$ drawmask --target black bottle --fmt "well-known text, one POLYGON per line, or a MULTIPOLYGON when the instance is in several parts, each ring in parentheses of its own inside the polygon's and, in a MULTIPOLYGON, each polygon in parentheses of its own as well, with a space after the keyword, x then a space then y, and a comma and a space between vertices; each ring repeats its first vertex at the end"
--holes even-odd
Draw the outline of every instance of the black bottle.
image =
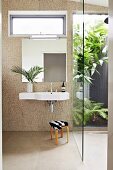
POLYGON ((64 80, 61 87, 61 91, 64 92, 66 91, 65 88, 64 80))

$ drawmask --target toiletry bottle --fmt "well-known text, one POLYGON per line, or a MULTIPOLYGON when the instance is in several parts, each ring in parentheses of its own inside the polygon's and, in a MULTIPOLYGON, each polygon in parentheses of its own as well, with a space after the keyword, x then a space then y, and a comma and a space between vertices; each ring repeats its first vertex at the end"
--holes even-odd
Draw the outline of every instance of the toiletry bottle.
POLYGON ((65 87, 64 80, 61 87, 61 91, 64 92, 65 92, 65 87))

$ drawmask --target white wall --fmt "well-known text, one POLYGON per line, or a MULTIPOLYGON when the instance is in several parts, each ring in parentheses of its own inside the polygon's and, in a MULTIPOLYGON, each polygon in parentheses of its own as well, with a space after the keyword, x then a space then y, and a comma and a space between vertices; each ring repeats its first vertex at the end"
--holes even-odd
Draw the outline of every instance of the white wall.
POLYGON ((1 72, 2 66, 2 25, 1 21, 2 23, 1 18, 1 1, 3 0, 0 0, 0 170, 2 170, 2 77, 1 79, 2 75, 2 70, 1 72))
POLYGON ((109 75, 108 82, 108 92, 109 100, 108 98, 109 108, 109 114, 108 129, 108 170, 113 170, 113 0, 109 0, 109 16, 110 14, 109 21, 109 55, 108 53, 109 59, 109 69, 108 67, 109 72, 108 77, 109 75))
MULTIPOLYGON (((67 53, 67 39, 57 39, 43 40, 45 39, 37 40, 39 39, 35 40, 23 39, 22 42, 22 68, 26 69, 27 70, 34 66, 39 65, 37 66, 44 67, 44 53, 67 53)), ((41 73, 36 81, 37 82, 43 82, 44 77, 44 73, 41 73)), ((25 82, 27 81, 23 78, 22 81, 25 82)))

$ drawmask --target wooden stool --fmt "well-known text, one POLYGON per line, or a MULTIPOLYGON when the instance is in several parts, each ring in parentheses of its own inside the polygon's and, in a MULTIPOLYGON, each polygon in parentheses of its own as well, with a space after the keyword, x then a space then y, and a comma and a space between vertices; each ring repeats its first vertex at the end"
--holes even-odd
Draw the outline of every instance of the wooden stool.
POLYGON ((50 129, 51 141, 53 137, 53 130, 55 130, 55 142, 57 146, 58 142, 58 133, 60 130, 61 137, 62 139, 63 135, 63 128, 66 128, 67 134, 67 144, 69 141, 69 131, 68 122, 64 121, 51 121, 50 123, 49 121, 50 127, 50 129))

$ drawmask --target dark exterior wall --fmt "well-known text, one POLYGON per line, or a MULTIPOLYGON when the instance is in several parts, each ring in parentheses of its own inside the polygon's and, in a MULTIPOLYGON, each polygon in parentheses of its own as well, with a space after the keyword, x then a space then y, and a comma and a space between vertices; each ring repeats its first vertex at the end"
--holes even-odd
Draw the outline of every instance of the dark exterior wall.
POLYGON ((97 70, 98 70, 99 73, 96 72, 96 74, 95 72, 92 78, 93 78, 93 83, 90 87, 90 99, 94 101, 101 102, 99 103, 104 103, 104 106, 107 107, 108 105, 108 64, 104 63, 103 66, 99 66, 97 70))

